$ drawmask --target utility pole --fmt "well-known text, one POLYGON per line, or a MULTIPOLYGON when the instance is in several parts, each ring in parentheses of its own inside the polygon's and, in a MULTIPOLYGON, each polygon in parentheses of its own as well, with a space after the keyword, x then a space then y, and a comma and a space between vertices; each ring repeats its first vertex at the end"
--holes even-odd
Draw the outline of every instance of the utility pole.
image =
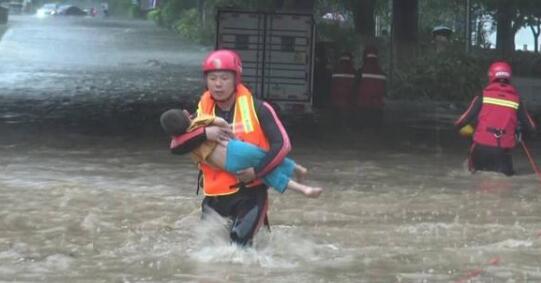
POLYGON ((199 16, 199 23, 201 26, 205 26, 206 23, 205 22, 204 7, 204 0, 197 0, 197 4, 199 16))
POLYGON ((471 0, 465 0, 465 44, 466 44, 465 48, 465 52, 468 53, 470 52, 471 44, 471 0))
POLYGON ((388 85, 391 86, 393 81, 394 61, 394 39, 393 41, 395 29, 394 26, 394 16, 393 14, 395 13, 394 9, 393 0, 389 0, 388 2, 390 13, 390 20, 391 18, 389 37, 390 35, 390 46, 389 51, 390 49, 389 60, 389 68, 388 85))

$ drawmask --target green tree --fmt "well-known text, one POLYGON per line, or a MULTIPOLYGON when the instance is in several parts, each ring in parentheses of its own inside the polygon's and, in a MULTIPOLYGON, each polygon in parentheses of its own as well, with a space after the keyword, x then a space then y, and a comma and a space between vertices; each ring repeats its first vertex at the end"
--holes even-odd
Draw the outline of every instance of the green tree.
POLYGON ((416 58, 416 52, 418 40, 418 0, 393 0, 393 8, 392 6, 393 16, 392 22, 394 31, 393 34, 393 53, 396 55, 398 67, 409 63, 411 60, 416 58))
POLYGON ((279 9, 290 10, 296 10, 313 11, 315 3, 315 0, 279 0, 277 1, 273 1, 276 3, 275 7, 279 9))
POLYGON ((539 53, 539 38, 541 31, 541 17, 537 16, 529 16, 531 17, 527 18, 527 22, 532 32, 532 33, 534 40, 534 52, 539 53))
POLYGON ((370 40, 375 37, 375 12, 376 4, 377 0, 345 0, 346 7, 352 11, 355 31, 360 35, 363 41, 370 40))
POLYGON ((533 36, 534 42, 534 52, 539 53, 539 38, 541 31, 541 6, 537 3, 530 2, 530 4, 527 10, 528 14, 525 15, 525 21, 527 26, 529 26, 533 36))
POLYGON ((515 43, 514 39, 518 30, 526 25, 526 19, 531 13, 534 6, 539 6, 539 2, 536 0, 523 0, 519 1, 507 0, 478 0, 484 5, 495 20, 496 24, 496 47, 499 51, 501 56, 508 59, 515 50, 515 43))
POLYGON ((464 30, 465 26, 465 18, 464 14, 465 6, 464 0, 421 0, 419 3, 419 30, 425 32, 429 32, 436 26, 443 25, 452 29, 456 32, 460 32, 464 30))
POLYGON ((493 22, 492 16, 489 11, 486 7, 483 2, 476 2, 471 3, 472 26, 473 36, 474 36, 473 45, 482 48, 489 48, 491 44, 489 38, 490 33, 495 32, 495 25, 489 23, 493 22), (490 26, 489 30, 486 26, 490 26))

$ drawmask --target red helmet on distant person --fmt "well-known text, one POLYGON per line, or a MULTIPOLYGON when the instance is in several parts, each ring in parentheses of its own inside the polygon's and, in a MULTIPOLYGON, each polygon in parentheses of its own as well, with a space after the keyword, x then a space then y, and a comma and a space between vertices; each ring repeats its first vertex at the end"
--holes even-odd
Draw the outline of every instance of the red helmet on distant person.
POLYGON ((496 61, 490 65, 488 72, 489 81, 492 82, 498 79, 505 79, 510 80, 512 75, 512 71, 511 67, 507 62, 503 61, 496 61))
POLYGON ((204 74, 213 71, 231 71, 235 73, 235 84, 239 84, 241 81, 242 67, 242 63, 240 57, 235 51, 224 49, 211 52, 203 61, 202 67, 204 74))

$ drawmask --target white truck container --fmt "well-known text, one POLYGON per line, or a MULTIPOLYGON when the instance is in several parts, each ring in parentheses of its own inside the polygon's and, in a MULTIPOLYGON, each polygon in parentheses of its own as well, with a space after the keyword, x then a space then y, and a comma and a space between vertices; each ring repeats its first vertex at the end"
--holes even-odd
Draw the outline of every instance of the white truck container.
POLYGON ((263 12, 231 10, 219 10, 217 14, 217 25, 216 48, 219 49, 223 48, 235 50, 241 57, 243 64, 243 83, 249 87, 255 96, 273 104, 282 115, 312 115, 313 74, 315 41, 315 24, 312 14, 289 12, 263 12))

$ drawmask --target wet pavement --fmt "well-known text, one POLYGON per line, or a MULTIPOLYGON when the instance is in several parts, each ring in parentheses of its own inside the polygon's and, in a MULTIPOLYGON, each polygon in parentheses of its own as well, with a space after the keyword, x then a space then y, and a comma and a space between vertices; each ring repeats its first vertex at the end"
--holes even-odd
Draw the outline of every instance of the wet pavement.
POLYGON ((181 101, 191 102, 201 89, 201 78, 198 67, 208 48, 181 41, 169 31, 158 28, 146 21, 127 21, 98 18, 51 17, 42 19, 30 16, 15 16, 10 18, 9 28, 0 43, 0 90, 0 119, 10 123, 33 122, 55 122, 82 125, 109 124, 117 121, 122 124, 137 124, 156 118, 156 112, 181 101))
MULTIPOLYGON (((292 158, 309 169, 307 183, 325 188, 319 199, 306 199, 293 192, 270 192, 270 218, 272 233, 259 232, 254 248, 242 249, 230 245, 221 226, 200 223, 200 196, 195 195, 196 169, 188 157, 170 155, 167 139, 160 131, 157 118, 162 111, 194 98, 202 88, 198 68, 207 48, 184 42, 147 22, 94 19, 51 18, 42 20, 25 16, 11 18, 10 28, 0 43, 0 224, 0 282, 21 282, 467 282, 541 282, 541 207, 539 196, 541 185, 519 148, 514 153, 517 176, 510 178, 490 173, 470 174, 464 166, 469 142, 458 137, 450 123, 466 106, 435 102, 388 101, 384 128, 380 131, 338 130, 322 116, 318 124, 292 124, 288 126, 293 145, 292 158)), ((540 141, 527 140, 536 160, 541 156, 540 141)))

